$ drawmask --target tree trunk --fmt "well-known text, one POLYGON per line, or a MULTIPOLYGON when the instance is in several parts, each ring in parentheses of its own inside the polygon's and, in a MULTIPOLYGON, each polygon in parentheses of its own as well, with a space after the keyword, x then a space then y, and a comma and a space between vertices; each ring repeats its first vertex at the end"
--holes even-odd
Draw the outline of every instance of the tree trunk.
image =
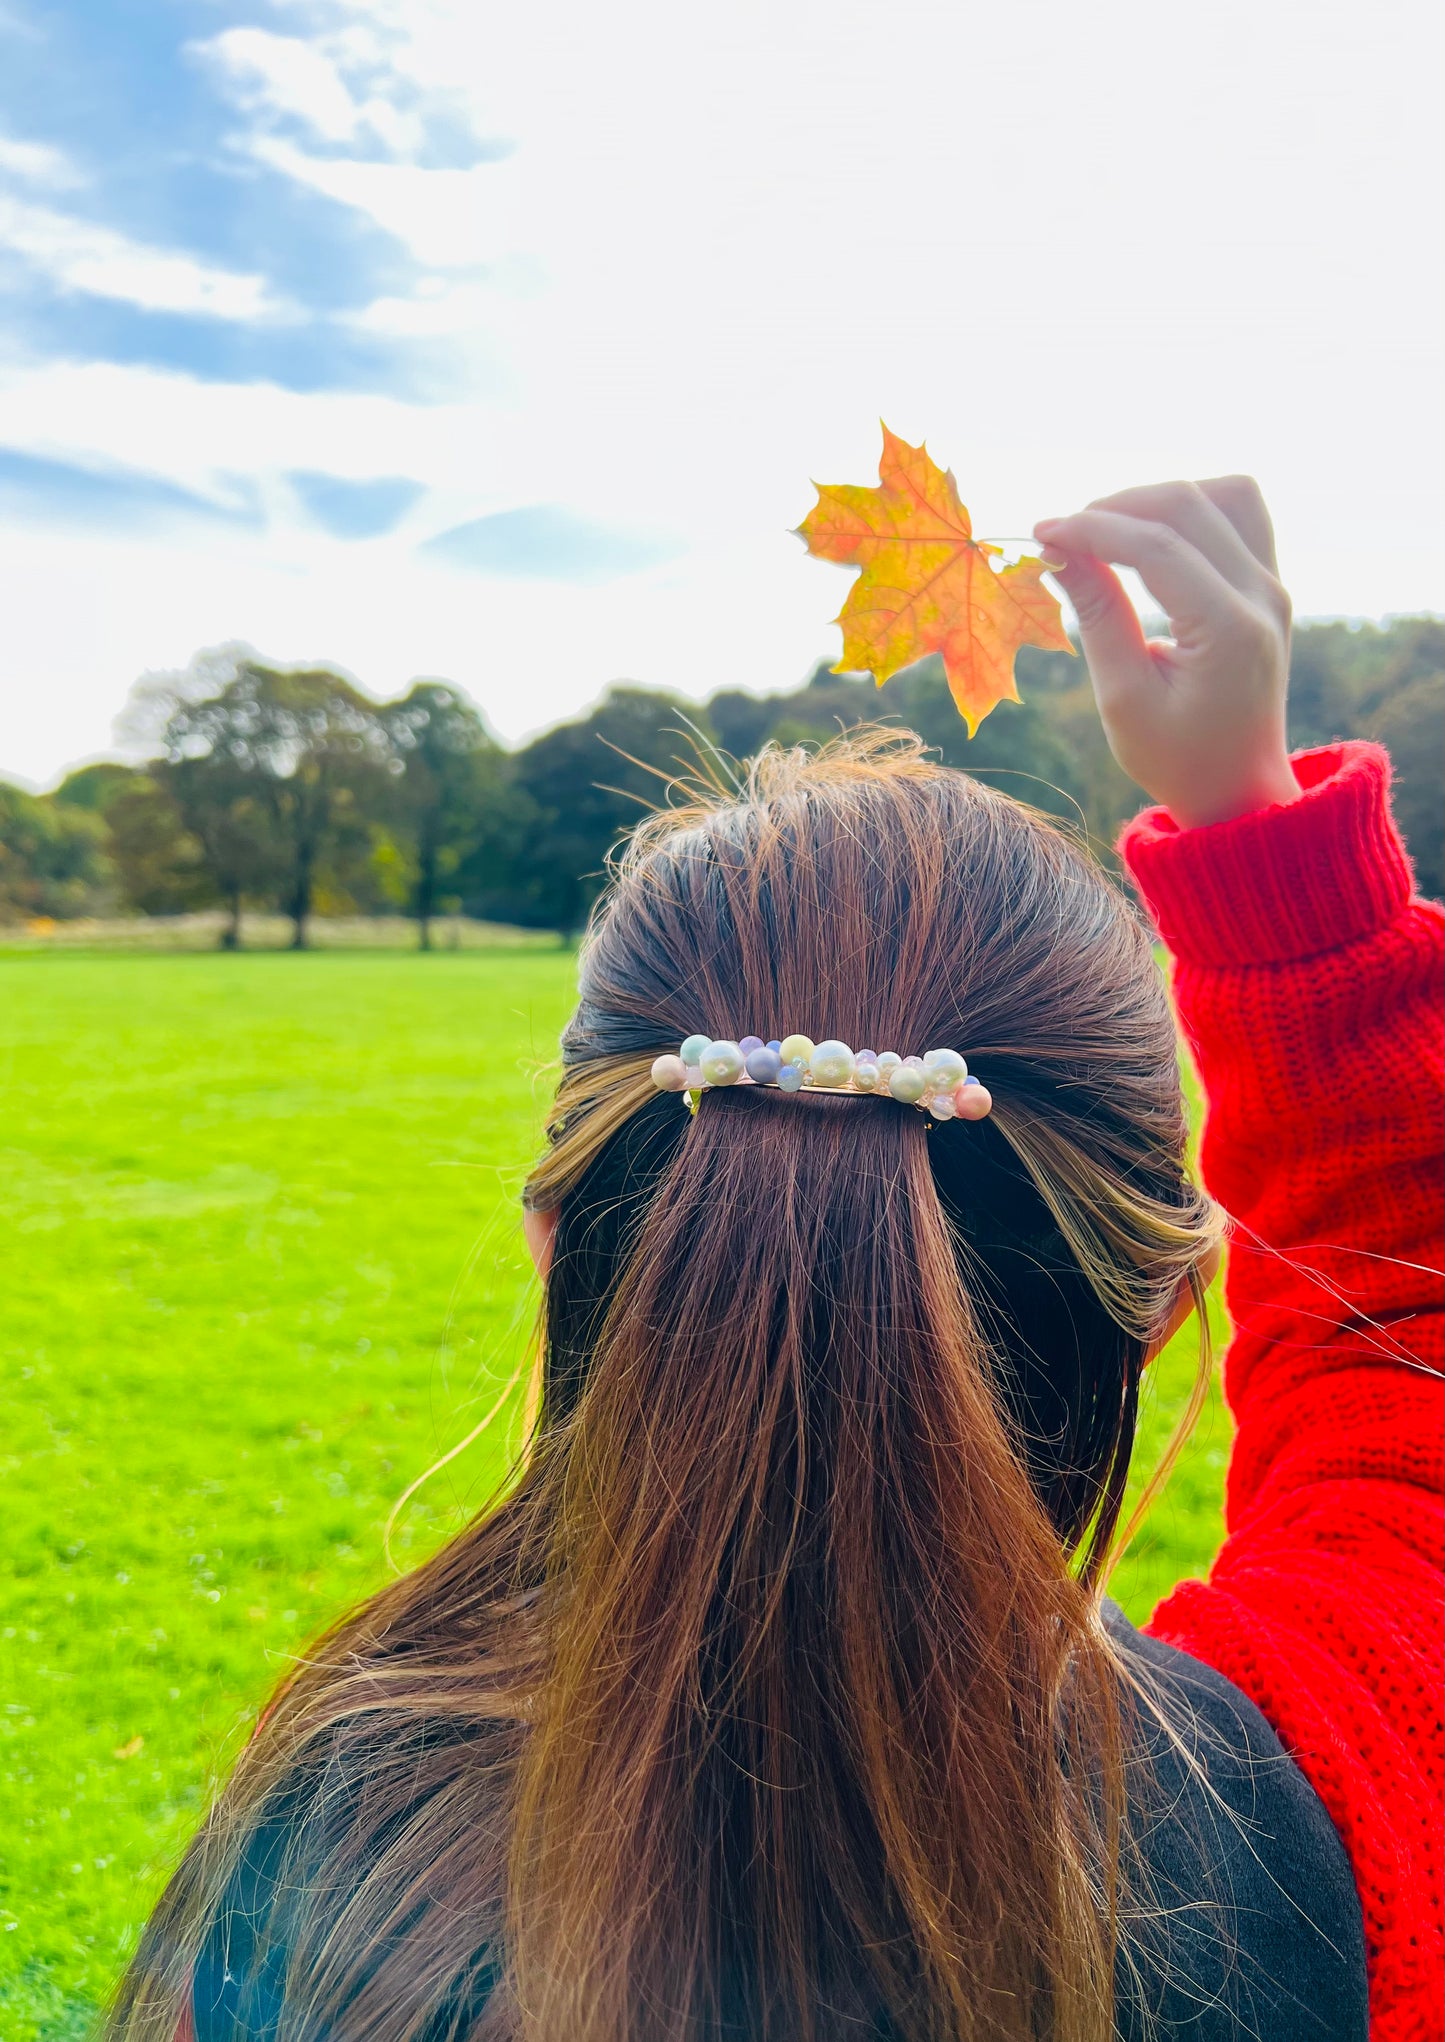
POLYGON ((424 833, 418 848, 418 872, 415 901, 415 914, 419 927, 419 949, 426 952, 432 950, 431 924, 435 909, 437 874, 436 844, 430 840, 429 833, 424 833))
POLYGON ((308 949, 307 924, 311 910, 312 888, 311 868, 309 858, 298 867, 288 912, 293 923, 293 932, 290 948, 297 951, 308 949))
POLYGON ((228 897, 226 903, 229 920, 222 930, 219 941, 222 949, 229 952, 239 951, 242 947, 241 924, 241 903, 239 893, 232 892, 228 897))

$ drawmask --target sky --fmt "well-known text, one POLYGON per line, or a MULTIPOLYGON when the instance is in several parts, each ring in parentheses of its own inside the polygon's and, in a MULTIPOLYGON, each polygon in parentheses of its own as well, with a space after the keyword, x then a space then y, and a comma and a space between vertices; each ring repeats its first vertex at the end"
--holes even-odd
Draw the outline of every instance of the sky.
POLYGON ((812 503, 811 482, 873 479, 881 418, 954 469, 979 534, 1009 538, 1107 491, 1142 481, 1249 469, 1266 488, 1298 614, 1372 617, 1445 607, 1437 85, 1445 15, 1424 0, 1222 0, 1181 8, 1149 0, 732 0, 723 8, 639 0, 0 0, 0 771, 35 787, 114 747, 112 724, 134 680, 235 640, 278 662, 332 662, 381 697, 426 674, 459 682, 508 741, 570 715, 619 678, 701 696, 721 685, 787 688, 837 649, 844 571, 807 558, 792 531, 812 503))

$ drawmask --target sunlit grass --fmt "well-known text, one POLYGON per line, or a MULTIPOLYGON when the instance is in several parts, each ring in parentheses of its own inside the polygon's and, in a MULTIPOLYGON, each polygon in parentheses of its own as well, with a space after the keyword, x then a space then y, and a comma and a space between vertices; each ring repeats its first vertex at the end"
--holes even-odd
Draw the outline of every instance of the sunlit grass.
MULTIPOLYGON (((321 1623, 383 1578, 382 1525, 405 1486, 471 1427, 519 1357, 532 1297, 515 1212, 521 1176, 539 1141, 548 1083, 537 1080, 571 1002, 574 959, 552 950, 413 955, 0 957, 0 1213, 7 1267, 0 1458, 5 1530, 0 1625, 0 2031, 6 2042, 81 2036, 202 1804, 208 1778, 234 1747, 286 1659, 321 1623)), ((1216 1539, 1225 1431, 1213 1411, 1114 1586, 1136 1616, 1177 1576, 1206 1564, 1216 1539)), ((506 1453, 504 1425, 427 1483, 398 1526, 397 1558, 413 1561, 487 1494, 506 1453)), ((1155 1451, 1189 1389, 1188 1335, 1154 1371, 1144 1446, 1155 1451)))

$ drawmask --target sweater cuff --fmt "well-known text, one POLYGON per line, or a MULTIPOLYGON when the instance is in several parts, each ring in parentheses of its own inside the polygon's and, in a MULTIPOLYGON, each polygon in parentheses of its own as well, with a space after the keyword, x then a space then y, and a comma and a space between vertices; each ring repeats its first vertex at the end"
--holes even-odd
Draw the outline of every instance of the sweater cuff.
POLYGON ((1389 807, 1390 761, 1382 746, 1353 740, 1300 753, 1292 760, 1301 798, 1216 824, 1183 830, 1163 808, 1147 809, 1126 826, 1119 840, 1120 853, 1165 943, 1180 961, 1212 967, 1281 963, 1335 949, 1369 936, 1393 919, 1413 894, 1413 873, 1389 807))

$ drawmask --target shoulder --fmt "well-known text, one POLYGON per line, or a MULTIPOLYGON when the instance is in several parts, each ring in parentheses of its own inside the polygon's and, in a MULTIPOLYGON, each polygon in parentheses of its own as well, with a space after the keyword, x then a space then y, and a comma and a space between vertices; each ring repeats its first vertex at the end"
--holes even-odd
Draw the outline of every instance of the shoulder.
POLYGON ((1106 1627, 1132 1679, 1127 1767, 1127 1820, 1137 1888, 1124 1932, 1140 1971, 1120 1996, 1161 2006, 1185 1996, 1196 1999, 1199 2038, 1250 2031, 1285 2038, 1365 2038, 1368 2022, 1364 1937, 1360 1903, 1343 1844, 1317 1795, 1254 1703, 1222 1675, 1179 1649, 1137 1631, 1115 1606, 1106 1604, 1106 1627))

